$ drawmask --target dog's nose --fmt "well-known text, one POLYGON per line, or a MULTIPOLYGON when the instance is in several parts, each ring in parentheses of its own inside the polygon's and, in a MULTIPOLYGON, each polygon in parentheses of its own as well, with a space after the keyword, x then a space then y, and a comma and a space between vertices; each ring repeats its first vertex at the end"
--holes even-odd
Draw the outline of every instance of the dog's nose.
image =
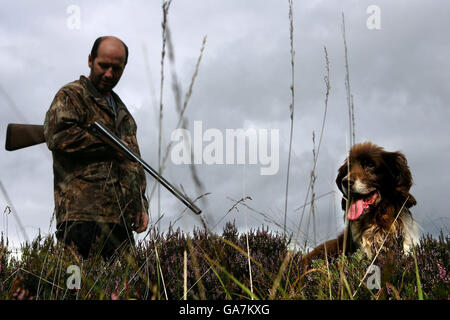
POLYGON ((354 181, 353 180, 348 178, 344 178, 342 181, 342 185, 344 189, 349 188, 350 188, 354 185, 354 181))

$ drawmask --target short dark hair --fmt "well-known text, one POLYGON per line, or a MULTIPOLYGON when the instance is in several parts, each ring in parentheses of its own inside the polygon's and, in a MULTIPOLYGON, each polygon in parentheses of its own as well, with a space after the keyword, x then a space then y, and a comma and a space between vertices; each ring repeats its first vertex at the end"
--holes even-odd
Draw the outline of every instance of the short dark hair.
MULTIPOLYGON (((91 50, 91 53, 90 53, 92 61, 94 61, 98 54, 98 49, 102 41, 109 37, 101 36, 103 37, 98 37, 95 41, 91 50)), ((122 43, 124 47, 125 51, 125 65, 127 64, 128 56, 128 48, 125 43, 121 40, 119 39, 122 43)))

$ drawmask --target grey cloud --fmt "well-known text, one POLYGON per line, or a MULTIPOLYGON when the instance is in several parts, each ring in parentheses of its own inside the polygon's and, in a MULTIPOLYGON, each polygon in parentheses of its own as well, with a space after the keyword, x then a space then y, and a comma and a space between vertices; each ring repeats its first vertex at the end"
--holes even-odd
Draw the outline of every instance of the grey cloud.
MULTIPOLYGON (((412 191, 418 202, 413 212, 425 231, 437 235, 440 227, 448 232, 449 213, 444 198, 450 176, 444 169, 450 160, 448 136, 449 107, 448 42, 444 41, 450 23, 445 15, 450 5, 441 1, 376 1, 381 8, 382 30, 370 31, 366 27, 368 1, 310 2, 294 2, 295 80, 295 122, 288 208, 288 228, 296 232, 303 210, 295 210, 304 204, 312 165, 312 131, 315 131, 317 144, 324 110, 325 88, 323 79, 325 72, 323 45, 329 52, 331 90, 325 130, 317 167, 316 196, 334 191, 316 202, 317 242, 332 237, 343 228, 340 196, 334 184, 336 170, 345 158, 348 121, 344 81, 344 51, 341 32, 341 12, 345 12, 351 83, 355 103, 357 141, 371 140, 389 150, 400 150, 407 155, 415 181, 412 191)), ((271 217, 271 221, 241 206, 229 213, 216 230, 220 232, 223 222, 234 218, 240 230, 245 230, 245 214, 250 228, 266 223, 276 232, 283 220, 289 128, 290 78, 288 3, 251 1, 174 1, 169 12, 170 29, 175 50, 175 66, 184 96, 192 76, 204 34, 208 38, 203 58, 186 115, 192 131, 194 120, 202 120, 204 128, 239 128, 250 122, 261 128, 280 128, 280 171, 274 176, 259 176, 259 166, 246 166, 245 191, 253 199, 247 204, 271 217)), ((88 73, 87 57, 93 41, 99 34, 116 34, 125 39, 130 49, 130 60, 117 92, 132 109, 138 125, 138 136, 144 158, 153 166, 157 166, 157 107, 152 102, 159 100, 159 83, 161 39, 161 3, 138 1, 132 3, 80 2, 83 20, 81 30, 68 30, 65 25, 67 3, 45 2, 24 4, 7 1, 1 14, 0 33, 5 40, 0 48, 0 83, 30 123, 40 123, 56 91, 64 84, 88 73), (156 97, 152 95, 148 79, 150 75, 156 97), (142 47, 145 43, 149 57, 143 57, 142 47), (150 63, 150 74, 146 71, 144 58, 150 63)), ((15 152, 0 151, 0 178, 7 187, 12 201, 32 236, 38 228, 48 231, 53 208, 51 166, 51 155, 43 145, 15 152)), ((197 165, 196 169, 206 192, 211 192, 206 203, 201 203, 211 224, 217 223, 233 205, 231 198, 238 200, 243 196, 243 166, 197 165)), ((167 59, 164 104, 164 135, 166 144, 178 119, 171 88, 170 65, 167 59)), ((182 184, 192 197, 197 192, 188 166, 175 166, 170 161, 164 175, 176 185, 182 184)), ((161 203, 164 216, 161 226, 166 227, 184 210, 174 197, 163 190, 161 203)), ((2 97, 0 138, 4 142, 6 123, 21 121, 2 97)), ((177 224, 187 231, 202 224, 192 214, 187 213, 177 224)), ((9 237, 16 239, 15 225, 10 218, 9 237)), ((152 218, 156 218, 156 199, 151 204, 152 218)), ((307 207, 301 230, 306 233, 307 207)), ((0 207, 7 205, 0 195, 0 207)), ((309 233, 312 240, 312 220, 309 233)), ((154 184, 149 176, 149 187, 154 184)))

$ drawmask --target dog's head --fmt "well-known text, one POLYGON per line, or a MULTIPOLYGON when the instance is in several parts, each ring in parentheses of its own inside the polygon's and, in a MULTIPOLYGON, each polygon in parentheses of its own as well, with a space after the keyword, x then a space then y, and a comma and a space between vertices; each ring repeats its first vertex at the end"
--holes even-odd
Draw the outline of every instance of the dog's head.
POLYGON ((400 206, 404 203, 406 208, 416 205, 416 201, 409 191, 412 185, 412 177, 405 156, 399 152, 388 152, 376 145, 369 142, 360 144, 353 146, 348 157, 339 169, 336 184, 343 194, 342 204, 343 210, 346 210, 348 200, 350 201, 347 215, 350 220, 357 220, 362 215, 372 211, 384 200, 400 206))

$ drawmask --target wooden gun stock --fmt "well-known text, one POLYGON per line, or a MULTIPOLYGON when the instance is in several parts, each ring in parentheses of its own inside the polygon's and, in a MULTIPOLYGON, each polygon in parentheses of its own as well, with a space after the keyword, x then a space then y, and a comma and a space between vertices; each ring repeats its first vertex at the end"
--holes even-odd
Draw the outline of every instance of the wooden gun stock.
POLYGON ((13 151, 19 149, 31 146, 45 142, 44 131, 44 125, 14 124, 8 124, 6 138, 5 149, 9 151, 13 151))

